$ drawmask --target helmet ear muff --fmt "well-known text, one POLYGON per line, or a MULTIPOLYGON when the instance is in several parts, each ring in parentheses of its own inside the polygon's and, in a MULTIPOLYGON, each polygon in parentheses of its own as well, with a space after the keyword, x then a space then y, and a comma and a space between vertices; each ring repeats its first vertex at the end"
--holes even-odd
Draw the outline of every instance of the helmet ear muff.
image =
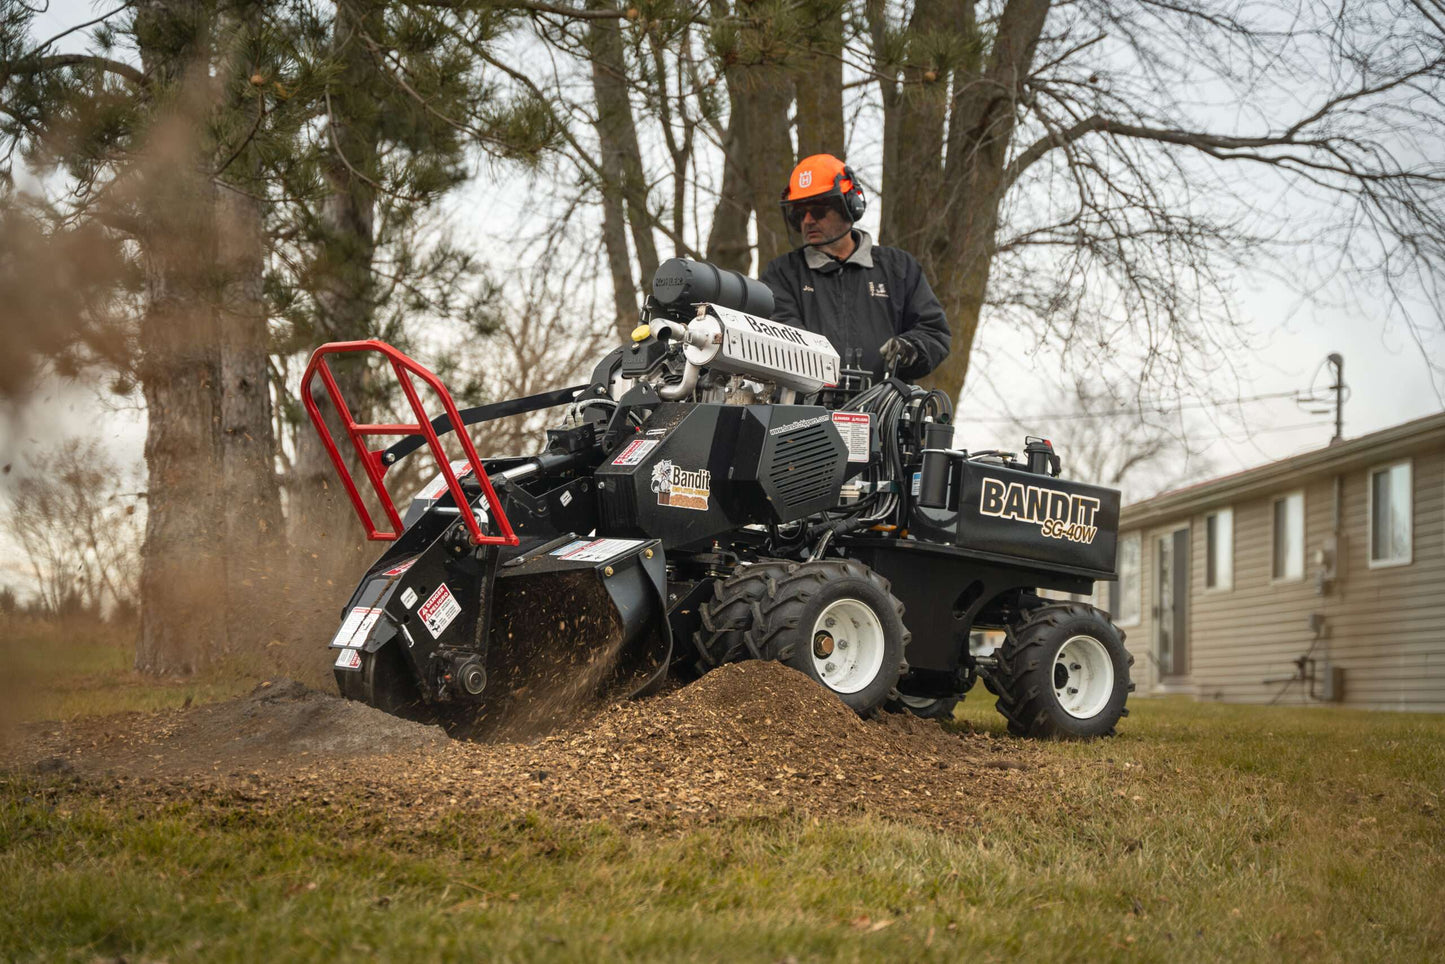
POLYGON ((851 184, 851 189, 843 195, 843 203, 850 222, 855 223, 861 219, 866 209, 866 201, 856 175, 850 166, 844 164, 843 175, 851 184))

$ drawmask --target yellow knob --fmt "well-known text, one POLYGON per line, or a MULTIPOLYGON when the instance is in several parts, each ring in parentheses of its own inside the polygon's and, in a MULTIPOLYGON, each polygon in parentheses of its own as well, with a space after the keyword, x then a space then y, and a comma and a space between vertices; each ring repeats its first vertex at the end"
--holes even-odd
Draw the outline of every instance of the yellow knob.
POLYGON ((634 342, 640 342, 647 339, 651 336, 650 326, 646 324, 642 324, 635 328, 631 333, 631 337, 634 342))

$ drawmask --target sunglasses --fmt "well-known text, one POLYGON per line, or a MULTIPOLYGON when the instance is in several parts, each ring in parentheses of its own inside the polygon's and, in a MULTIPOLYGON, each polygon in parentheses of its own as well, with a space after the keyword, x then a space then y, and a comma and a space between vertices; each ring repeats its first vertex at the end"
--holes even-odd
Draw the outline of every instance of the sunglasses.
POLYGON ((793 229, 800 230, 805 217, 810 214, 815 222, 821 222, 831 213, 836 212, 841 213, 838 205, 834 203, 806 204, 799 204, 789 205, 786 211, 787 221, 793 229))

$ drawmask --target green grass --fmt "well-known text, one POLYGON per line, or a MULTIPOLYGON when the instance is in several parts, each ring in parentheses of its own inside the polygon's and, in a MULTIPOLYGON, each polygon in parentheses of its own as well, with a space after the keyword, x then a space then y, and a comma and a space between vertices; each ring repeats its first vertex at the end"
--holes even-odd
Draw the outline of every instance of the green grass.
POLYGON ((187 701, 206 702, 230 698, 248 692, 265 673, 261 665, 222 667, 200 679, 158 680, 133 672, 135 628, 80 619, 58 622, 13 618, 0 622, 0 701, 7 705, 0 709, 8 720, 50 720, 133 711, 151 711, 182 707, 187 701))
MULTIPOLYGON (((815 822, 806 814, 652 832, 549 820, 523 813, 456 814, 418 831, 397 831, 357 800, 333 807, 239 807, 208 798, 157 803, 27 774, 0 777, 0 957, 20 959, 309 960, 958 960, 1438 960, 1445 938, 1445 717, 1137 700, 1117 739, 1084 744, 1050 744, 1025 796, 989 811, 967 832, 946 832, 867 817, 815 822)), ((1002 734, 1001 722, 986 701, 972 698, 959 714, 970 727, 1002 734)))

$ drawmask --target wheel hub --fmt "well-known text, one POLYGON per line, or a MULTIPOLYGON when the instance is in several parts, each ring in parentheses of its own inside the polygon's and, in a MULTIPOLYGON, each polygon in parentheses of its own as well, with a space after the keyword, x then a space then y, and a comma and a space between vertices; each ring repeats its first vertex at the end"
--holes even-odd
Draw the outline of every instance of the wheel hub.
POLYGON ((816 620, 813 629, 812 655, 816 674, 826 686, 838 693, 854 693, 863 690, 877 678, 883 663, 885 644, 882 622, 871 606, 856 598, 837 599, 825 607, 816 620))
POLYGON ((1103 711, 1112 695, 1114 686, 1114 667, 1104 643, 1094 637, 1080 634, 1065 640, 1055 656, 1052 677, 1055 695, 1062 709, 1077 719, 1090 719, 1103 711))

